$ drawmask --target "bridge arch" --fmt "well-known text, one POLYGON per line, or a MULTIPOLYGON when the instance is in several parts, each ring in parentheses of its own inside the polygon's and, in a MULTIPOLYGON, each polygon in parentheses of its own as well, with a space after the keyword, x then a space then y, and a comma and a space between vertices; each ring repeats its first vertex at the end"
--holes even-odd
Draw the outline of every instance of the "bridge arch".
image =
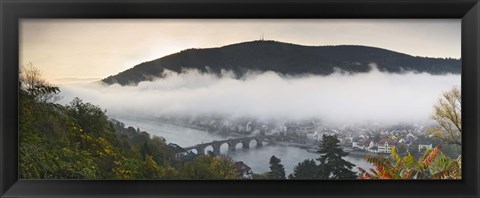
POLYGON ((196 149, 190 149, 192 150, 188 150, 187 152, 191 152, 197 155, 199 154, 198 150, 196 149))
POLYGON ((215 153, 213 152, 215 152, 214 146, 211 144, 212 145, 207 145, 204 150, 204 154, 207 155, 211 152, 215 153))
POLYGON ((234 146, 235 150, 241 150, 244 146, 244 142, 240 141, 236 142, 235 141, 234 146))
POLYGON ((249 140, 249 148, 254 148, 258 147, 259 143, 260 144, 262 143, 258 140, 254 138, 253 138, 249 140))
POLYGON ((208 154, 209 151, 214 153, 216 155, 220 155, 222 152, 226 154, 226 151, 231 152, 240 149, 256 148, 261 147, 273 141, 275 141, 275 137, 271 136, 251 136, 249 137, 245 137, 218 141, 214 141, 207 143, 198 144, 194 146, 184 148, 184 151, 190 152, 190 151, 198 155, 203 155, 208 154))
POLYGON ((220 149, 220 153, 226 153, 228 152, 230 147, 228 143, 229 142, 222 142, 224 143, 220 144, 219 151, 220 149))

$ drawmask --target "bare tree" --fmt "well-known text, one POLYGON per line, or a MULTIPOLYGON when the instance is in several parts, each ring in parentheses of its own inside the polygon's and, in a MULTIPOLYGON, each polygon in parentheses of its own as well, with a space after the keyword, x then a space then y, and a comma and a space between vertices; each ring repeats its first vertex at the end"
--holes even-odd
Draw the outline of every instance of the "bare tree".
POLYGON ((434 136, 439 138, 446 143, 451 144, 461 145, 462 143, 461 136, 462 132, 461 117, 461 91, 457 87, 453 87, 450 91, 444 92, 441 98, 437 102, 434 106, 434 112, 431 118, 437 122, 439 126, 430 128, 427 132, 434 136))
POLYGON ((38 68, 34 67, 32 63, 28 63, 20 68, 19 78, 20 82, 20 88, 28 93, 33 94, 35 91, 35 99, 39 102, 55 102, 61 99, 61 96, 58 95, 58 92, 50 92, 44 91, 38 92, 39 89, 44 88, 51 88, 55 87, 46 81, 43 77, 41 72, 38 68))
POLYGON ((20 69, 20 73, 19 77, 21 82, 22 82, 22 88, 27 91, 35 89, 38 86, 46 84, 46 82, 42 77, 41 71, 38 68, 34 67, 32 63, 27 63, 29 64, 23 65, 20 69))

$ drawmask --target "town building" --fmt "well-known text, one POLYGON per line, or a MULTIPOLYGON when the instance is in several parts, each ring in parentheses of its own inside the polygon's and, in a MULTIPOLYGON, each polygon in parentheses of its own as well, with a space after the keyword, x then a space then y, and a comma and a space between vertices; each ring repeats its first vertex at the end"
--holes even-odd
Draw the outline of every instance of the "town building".
POLYGON ((235 167, 240 174, 241 172, 241 175, 245 178, 251 178, 251 177, 253 173, 250 167, 244 163, 242 162, 244 161, 239 161, 234 163, 235 167))

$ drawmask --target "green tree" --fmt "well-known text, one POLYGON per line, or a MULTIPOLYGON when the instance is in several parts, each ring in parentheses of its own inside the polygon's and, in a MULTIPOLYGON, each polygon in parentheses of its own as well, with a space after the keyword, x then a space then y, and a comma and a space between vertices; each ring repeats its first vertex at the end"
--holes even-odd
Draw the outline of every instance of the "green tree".
POLYGON ((85 152, 78 149, 73 133, 77 132, 74 128, 76 125, 76 121, 65 115, 64 109, 61 105, 53 104, 53 100, 60 91, 58 87, 51 85, 41 77, 41 72, 30 64, 28 67, 22 67, 19 82, 20 87, 19 92, 19 178, 25 179, 97 179, 99 170, 92 157, 91 153, 85 152))
POLYGON ((233 161, 229 158, 224 156, 208 156, 200 156, 196 158, 193 162, 188 162, 184 164, 179 172, 181 176, 181 178, 186 179, 241 179, 241 174, 237 170, 235 166, 233 161))
POLYGON ((74 118, 77 122, 81 129, 83 140, 81 144, 83 149, 89 149, 92 142, 88 137, 92 135, 102 137, 108 139, 108 141, 113 143, 116 139, 113 133, 114 130, 109 121, 105 113, 106 112, 99 107, 90 103, 84 103, 80 98, 76 97, 70 103, 66 108, 69 115, 74 118))
POLYGON ((143 177, 146 179, 161 179, 165 174, 165 170, 161 167, 153 160, 152 156, 147 154, 145 157, 144 165, 143 170, 143 177))
POLYGON ((220 155, 222 156, 217 156, 213 157, 214 159, 211 165, 212 169, 212 170, 216 170, 216 174, 218 174, 221 178, 226 179, 237 179, 241 178, 241 174, 240 173, 237 169, 235 165, 235 162, 230 158, 226 156, 220 155))
POLYGON ((151 156, 152 154, 148 145, 147 142, 145 142, 142 147, 140 151, 141 154, 144 160, 145 160, 146 156, 149 155, 151 156))
POLYGON ((279 180, 282 179, 286 179, 284 166, 281 164, 281 160, 273 155, 270 159, 270 163, 269 161, 270 167, 270 172, 268 172, 269 179, 275 179, 279 180))
POLYGON ((347 161, 342 158, 348 155, 348 153, 344 151, 338 144, 340 141, 334 136, 328 136, 324 135, 322 138, 322 143, 319 152, 321 156, 316 159, 320 162, 319 166, 318 179, 354 179, 358 176, 351 170, 355 165, 347 161))
POLYGON ((319 167, 316 164, 314 160, 310 159, 307 159, 302 162, 298 163, 295 167, 292 174, 289 175, 289 179, 316 179, 318 175, 318 171, 319 167))

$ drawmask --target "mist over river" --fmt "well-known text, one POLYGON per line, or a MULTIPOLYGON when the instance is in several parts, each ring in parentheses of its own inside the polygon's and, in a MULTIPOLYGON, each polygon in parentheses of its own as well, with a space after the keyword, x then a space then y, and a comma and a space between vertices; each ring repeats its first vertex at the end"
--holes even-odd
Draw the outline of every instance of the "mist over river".
MULTIPOLYGON (((229 153, 225 144, 221 148, 221 153, 226 154, 236 161, 242 161, 246 164, 251 167, 254 173, 263 173, 269 171, 269 158, 273 155, 281 159, 281 163, 284 165, 287 175, 293 172, 294 167, 300 162, 306 159, 313 159, 318 158, 319 154, 310 152, 305 149, 291 146, 271 145, 266 145, 257 149, 253 144, 250 149, 242 149, 237 147, 236 151, 229 153)), ((153 135, 162 137, 166 139, 167 143, 174 143, 184 147, 193 146, 200 143, 210 142, 214 140, 221 140, 238 137, 234 136, 215 134, 200 130, 170 124, 158 121, 137 119, 119 118, 121 117, 109 116, 122 122, 127 126, 137 127, 153 135)), ((372 166, 361 157, 347 156, 345 159, 358 166, 365 168, 372 168, 372 166)), ((358 169, 354 168, 355 172, 358 169)))
MULTIPOLYGON (((230 71, 219 76, 211 73, 203 73, 196 70, 188 70, 178 74, 169 72, 164 78, 142 82, 135 86, 106 85, 101 83, 87 83, 65 84, 60 87, 63 100, 59 102, 65 104, 77 97, 106 109, 110 117, 124 122, 126 126, 132 126, 148 132, 153 135, 164 137, 168 143, 174 143, 186 147, 218 140, 228 139, 235 136, 222 135, 150 120, 163 117, 202 117, 206 115, 219 115, 231 120, 247 117, 267 122, 271 120, 288 120, 297 121, 315 118, 321 119, 323 123, 341 126, 354 123, 373 123, 386 126, 397 123, 419 123, 427 124, 432 121, 430 117, 435 103, 442 94, 453 87, 461 87, 461 76, 456 74, 437 75, 410 72, 400 73, 390 73, 378 70, 373 63, 369 73, 358 73, 352 74, 337 72, 328 76, 305 75, 301 76, 284 76, 274 72, 248 73, 246 77, 238 79, 230 71)), ((273 155, 281 159, 287 174, 291 173, 296 165, 306 159, 316 159, 319 155, 297 147, 290 146, 270 145, 260 148, 250 145, 251 149, 238 148, 235 152, 229 153, 226 145, 219 150, 237 161, 242 161, 252 168, 255 173, 269 172, 269 159, 273 155)), ((347 156, 347 160, 356 165, 367 169, 373 167, 361 157, 347 156)))
MULTIPOLYGON (((461 87, 461 76, 456 74, 437 75, 410 72, 400 73, 390 73, 378 70, 372 63, 372 70, 367 73, 358 73, 352 74, 337 72, 327 76, 308 75, 298 76, 286 76, 273 72, 247 73, 246 77, 238 79, 230 71, 219 76, 211 73, 203 73, 197 70, 188 70, 181 73, 168 73, 164 78, 141 82, 135 86, 106 85, 101 83, 87 83, 65 84, 60 87, 63 98, 60 103, 66 104, 75 97, 79 97, 86 102, 90 102, 107 110, 109 116, 135 128, 139 128, 153 135, 164 137, 168 143, 174 143, 183 147, 187 147, 216 140, 225 140, 235 136, 215 134, 204 131, 149 120, 166 117, 190 118, 194 117, 201 118, 207 115, 216 115, 233 120, 245 117, 265 122, 290 120, 295 121, 308 120, 314 118, 322 119, 322 123, 341 126, 354 123, 372 123, 386 126, 398 123, 414 123, 427 124, 432 121, 430 117, 435 103, 442 94, 453 87, 461 87)), ((226 145, 219 150, 237 161, 242 161, 252 168, 255 173, 269 172, 269 159, 273 155, 281 159, 287 174, 291 173, 296 165, 306 159, 316 159, 319 155, 297 147, 290 146, 270 145, 260 148, 250 145, 251 149, 238 148, 235 152, 229 153, 226 145)), ((352 155, 344 158, 356 165, 367 169, 373 167, 363 159, 352 155)))

